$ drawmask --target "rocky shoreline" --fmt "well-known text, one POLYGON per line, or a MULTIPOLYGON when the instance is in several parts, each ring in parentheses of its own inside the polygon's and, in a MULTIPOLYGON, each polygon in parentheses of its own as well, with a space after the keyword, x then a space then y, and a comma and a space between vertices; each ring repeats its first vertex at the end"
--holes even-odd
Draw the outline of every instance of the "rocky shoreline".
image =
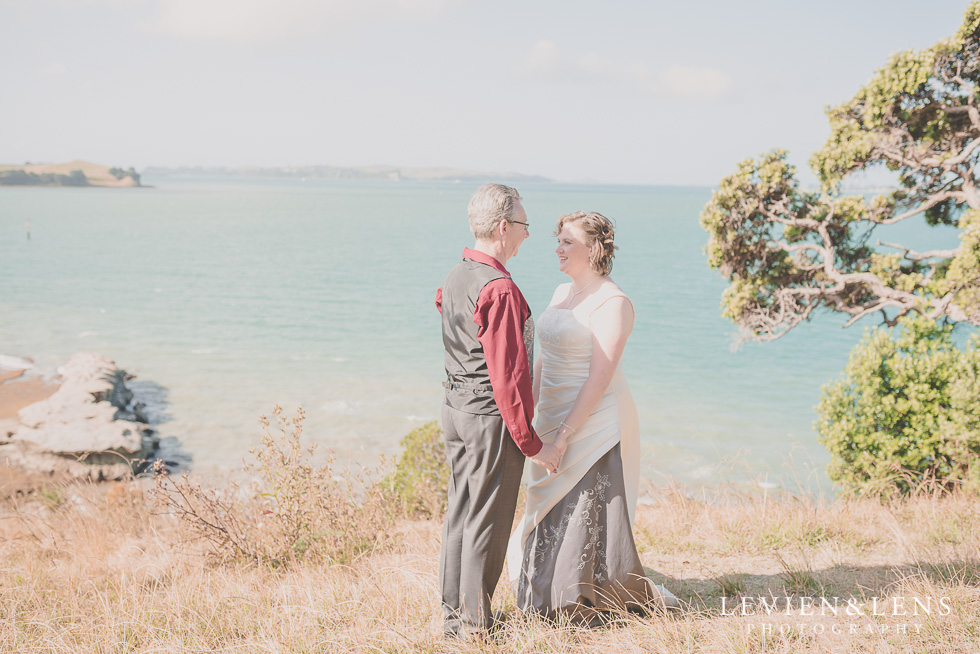
POLYGON ((77 353, 59 370, 56 385, 32 375, 29 361, 0 356, 0 466, 29 475, 43 475, 102 481, 124 479, 139 471, 158 448, 159 440, 125 382, 134 378, 101 354, 77 353))

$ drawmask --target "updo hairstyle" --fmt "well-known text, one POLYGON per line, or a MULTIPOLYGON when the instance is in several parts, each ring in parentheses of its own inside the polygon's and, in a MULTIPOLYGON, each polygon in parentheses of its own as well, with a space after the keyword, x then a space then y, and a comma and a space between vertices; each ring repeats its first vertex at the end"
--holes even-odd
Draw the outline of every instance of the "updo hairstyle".
POLYGON ((575 224, 582 230, 586 238, 586 242, 590 249, 590 263, 593 271, 602 276, 609 275, 613 267, 614 252, 617 248, 614 243, 614 226, 611 220, 596 212, 579 211, 564 215, 559 218, 554 235, 558 235, 566 224, 575 224))

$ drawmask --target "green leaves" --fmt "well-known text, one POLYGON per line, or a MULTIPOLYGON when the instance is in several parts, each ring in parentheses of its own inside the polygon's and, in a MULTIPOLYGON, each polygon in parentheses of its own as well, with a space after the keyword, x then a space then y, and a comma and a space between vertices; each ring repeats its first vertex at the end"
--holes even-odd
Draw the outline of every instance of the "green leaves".
POLYGON ((812 155, 809 164, 821 182, 822 189, 826 192, 833 192, 845 176, 870 160, 875 142, 872 134, 867 131, 855 116, 856 110, 850 105, 844 105, 827 111, 831 129, 831 136, 823 148, 812 155))
POLYGON ((893 55, 886 66, 878 70, 872 80, 848 102, 827 110, 832 135, 822 148, 811 157, 810 164, 820 180, 824 191, 833 192, 846 175, 880 158, 880 150, 896 148, 895 128, 909 127, 916 123, 924 123, 917 129, 920 138, 931 143, 941 139, 948 126, 944 115, 931 106, 937 99, 930 83, 933 79, 936 55, 933 50, 927 49, 920 52, 908 51, 893 55), (925 117, 917 115, 928 108, 930 114, 925 117))
POLYGON ((758 340, 776 339, 820 309, 836 311, 851 317, 849 323, 874 314, 888 325, 901 325, 895 337, 881 329, 868 334, 853 352, 843 378, 825 389, 818 410, 817 429, 833 458, 829 476, 847 485, 867 488, 869 484, 906 491, 927 478, 949 483, 980 476, 974 462, 980 451, 980 339, 961 352, 953 344, 949 327, 937 324, 936 319, 980 323, 980 202, 975 173, 980 165, 980 150, 972 146, 980 137, 980 1, 972 2, 956 35, 924 50, 898 52, 846 103, 827 109, 831 135, 809 162, 821 184, 820 192, 802 191, 784 151, 776 150, 739 163, 734 173, 724 179, 701 214, 701 224, 708 233, 707 262, 731 282, 722 297, 722 313, 758 340), (915 244, 872 243, 879 225, 922 219, 929 225, 950 225, 960 228, 960 245, 954 250, 932 250, 915 244), (874 197, 841 195, 841 183, 850 173, 885 168, 897 173, 900 188, 874 197))
POLYGON ((826 263, 857 262, 867 258, 862 226, 851 227, 870 211, 862 197, 833 198, 800 190, 794 168, 787 163, 785 151, 775 150, 764 154, 756 161, 750 159, 740 162, 736 173, 724 179, 701 214, 701 225, 710 234, 706 250, 709 264, 732 281, 722 300, 722 314, 760 338, 778 337, 826 301, 819 291, 835 287, 839 283, 827 276, 826 263))
POLYGON ((980 3, 972 2, 965 13, 963 22, 960 28, 957 32, 953 40, 949 44, 950 47, 962 46, 971 41, 975 41, 980 30, 980 3))
POLYGON ((826 192, 834 192, 846 175, 875 163, 882 163, 906 177, 919 172, 940 176, 950 168, 944 164, 960 153, 970 139, 976 136, 976 126, 970 123, 966 108, 975 101, 980 37, 977 27, 980 6, 974 1, 966 11, 963 23, 955 36, 920 51, 909 50, 897 53, 847 102, 827 110, 832 134, 823 147, 811 157, 810 163, 826 192))
POLYGON ((912 312, 980 324, 980 229, 960 217, 969 206, 980 211, 975 175, 980 159, 980 148, 972 148, 980 138, 980 2, 973 2, 957 35, 921 51, 910 50, 894 54, 849 101, 827 110, 832 135, 809 161, 821 184, 819 193, 802 190, 784 151, 775 150, 739 163, 734 174, 724 178, 701 214, 701 224, 710 236, 705 251, 709 263, 732 283, 722 300, 722 313, 754 338, 771 341, 820 310, 838 311, 850 316, 850 323, 875 313, 888 323, 912 312), (916 243, 871 245, 878 226, 913 219, 932 225, 955 225, 963 229, 960 249, 920 253, 916 243), (899 188, 874 197, 841 195, 840 184, 851 173, 886 168, 898 173, 899 188))
POLYGON ((902 318, 897 335, 881 328, 868 333, 852 352, 842 379, 823 389, 815 427, 833 459, 827 474, 848 488, 911 491, 922 481, 935 480, 946 485, 973 478, 980 449, 980 413, 978 373, 980 369, 980 340, 972 339, 965 351, 956 348, 951 337, 952 327, 919 317, 902 318))
POLYGON ((403 438, 400 444, 402 451, 395 464, 393 471, 381 482, 389 496, 389 501, 398 503, 402 514, 414 518, 441 518, 445 512, 447 503, 447 490, 450 470, 446 457, 443 432, 438 422, 432 421, 412 431, 403 438))
POLYGON ((961 245, 951 263, 946 278, 949 288, 956 290, 956 304, 973 320, 979 322, 980 314, 980 210, 971 210, 962 215, 959 222, 962 231, 960 235, 961 245))

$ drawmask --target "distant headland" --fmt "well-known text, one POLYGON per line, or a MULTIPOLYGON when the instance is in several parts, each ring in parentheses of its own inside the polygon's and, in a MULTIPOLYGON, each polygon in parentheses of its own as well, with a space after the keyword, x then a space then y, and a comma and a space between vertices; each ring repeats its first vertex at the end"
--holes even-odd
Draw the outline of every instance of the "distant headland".
POLYGON ((0 165, 0 186, 36 186, 101 187, 142 187, 140 175, 132 167, 125 169, 77 160, 66 163, 53 164, 45 163, 26 163, 22 165, 0 165))
POLYGON ((149 167, 142 171, 144 175, 155 177, 174 176, 268 177, 357 180, 383 180, 398 181, 403 180, 426 181, 483 181, 491 179, 506 182, 547 182, 552 180, 542 176, 513 173, 496 173, 448 168, 415 168, 381 165, 358 167, 340 167, 321 165, 278 167, 173 167, 149 167))

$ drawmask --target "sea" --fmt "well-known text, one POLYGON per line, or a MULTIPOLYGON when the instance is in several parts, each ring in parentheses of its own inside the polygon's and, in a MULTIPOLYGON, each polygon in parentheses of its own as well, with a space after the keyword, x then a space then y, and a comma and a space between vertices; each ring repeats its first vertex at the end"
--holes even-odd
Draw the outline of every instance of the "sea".
MULTIPOLYGON (((434 304, 435 292, 471 241, 465 207, 478 182, 446 182, 160 177, 143 179, 148 188, 0 188, 0 354, 32 358, 41 373, 51 377, 74 352, 99 352, 136 377, 131 383, 162 440, 161 456, 180 467, 204 472, 239 469, 263 431, 258 420, 279 405, 288 416, 305 411, 305 436, 336 455, 335 465, 375 468, 397 454, 402 436, 439 416, 444 375, 439 316, 434 304)), ((645 481, 653 486, 731 483, 811 491, 831 488, 824 471, 830 459, 813 428, 822 386, 841 376, 850 352, 874 317, 844 329, 844 316, 821 314, 774 342, 740 342, 736 327, 720 315, 720 299, 727 282, 707 265, 699 216, 712 188, 542 183, 519 183, 532 235, 507 266, 537 315, 545 309, 556 285, 568 280, 558 269, 553 228, 559 215, 581 209, 597 211, 615 220, 618 249, 612 276, 634 301, 637 319, 622 364, 639 411, 645 481)), ((955 229, 902 224, 891 228, 887 239, 914 238, 919 250, 957 245, 955 229)))

